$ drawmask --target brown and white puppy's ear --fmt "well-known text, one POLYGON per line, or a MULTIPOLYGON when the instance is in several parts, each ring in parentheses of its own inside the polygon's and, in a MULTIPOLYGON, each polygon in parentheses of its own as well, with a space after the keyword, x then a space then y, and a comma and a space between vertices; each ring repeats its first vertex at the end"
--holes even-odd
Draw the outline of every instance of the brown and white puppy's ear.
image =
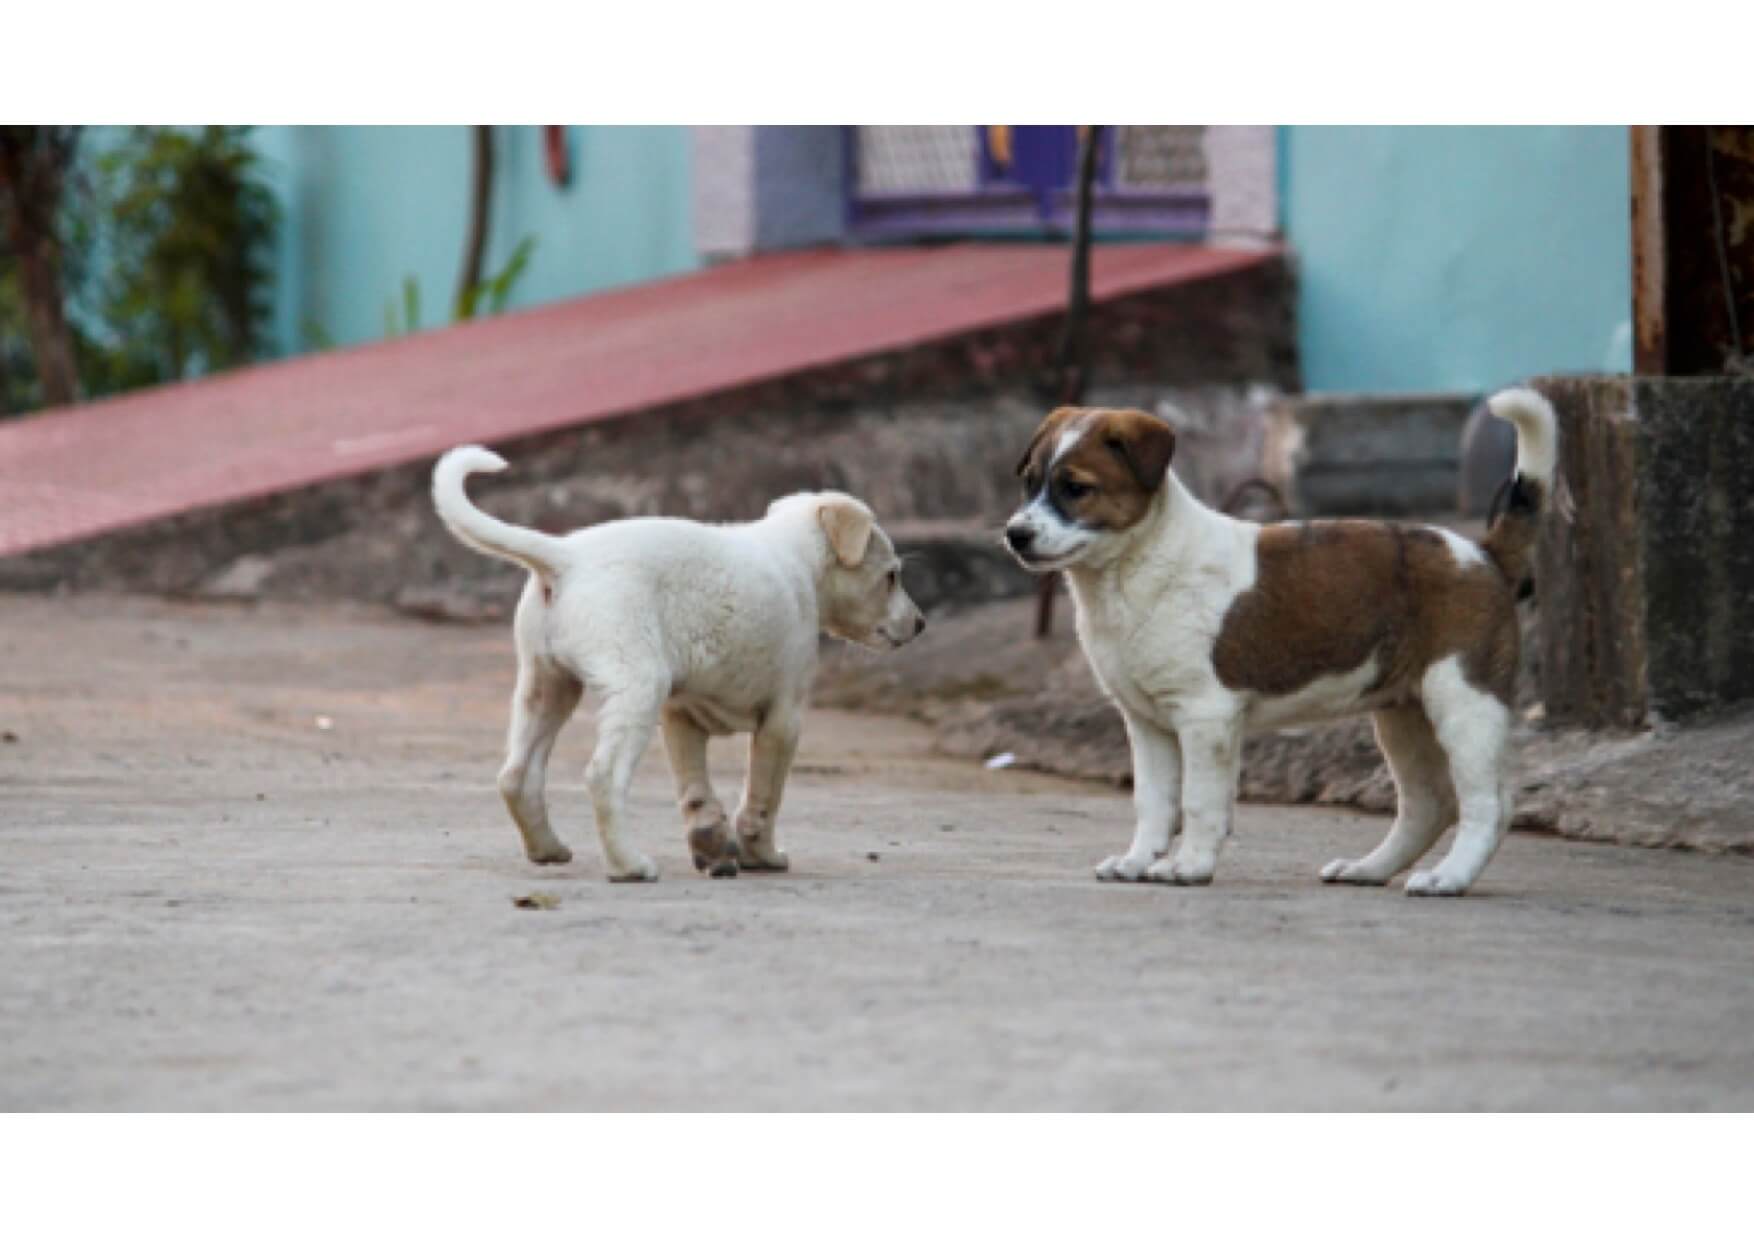
POLYGON ((1102 430, 1104 444, 1124 461, 1137 484, 1147 492, 1154 492, 1162 485, 1175 451, 1175 432, 1167 423, 1158 418, 1137 410, 1118 410, 1105 417, 1102 430))
POLYGON ((861 503, 844 496, 826 499, 818 509, 818 517, 835 558, 845 567, 855 567, 863 562, 875 523, 873 513, 861 503))

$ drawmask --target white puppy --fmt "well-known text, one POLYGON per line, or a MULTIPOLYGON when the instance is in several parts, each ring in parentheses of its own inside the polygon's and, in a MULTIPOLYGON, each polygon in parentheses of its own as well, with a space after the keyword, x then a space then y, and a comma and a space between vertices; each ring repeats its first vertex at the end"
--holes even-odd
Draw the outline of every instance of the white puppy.
POLYGON ((877 649, 899 647, 925 628, 922 615, 901 586, 897 553, 863 502, 833 492, 796 494, 774 502, 759 522, 717 526, 666 518, 629 518, 557 537, 504 523, 480 511, 465 495, 466 476, 505 469, 502 458, 480 447, 458 447, 434 468, 433 497, 439 516, 466 546, 521 564, 531 572, 514 617, 518 675, 500 789, 532 862, 564 863, 572 857, 549 825, 544 794, 545 766, 557 735, 588 687, 601 698, 598 743, 586 773, 610 878, 619 881, 655 880, 658 868, 623 840, 628 784, 655 728, 661 723, 696 867, 718 877, 746 868, 784 870, 789 859, 774 843, 774 826, 817 657, 819 631, 877 649), (741 731, 752 732, 745 790, 733 833, 707 778, 707 738, 741 731))
POLYGON ((1463 895, 1482 872, 1508 826, 1511 804, 1503 765, 1518 663, 1517 592, 1526 580, 1540 510, 1553 482, 1557 437, 1553 410, 1539 394, 1519 388, 1493 397, 1490 409, 1516 426, 1519 456, 1505 507, 1479 546, 1444 529, 1353 520, 1253 524, 1233 519, 1199 504, 1169 469, 1176 436, 1164 422, 1138 411, 1062 408, 1045 419, 1019 466, 1028 498, 1006 527, 1007 542, 1032 571, 1065 570, 1076 603, 1078 636, 1095 673, 1124 716, 1133 756, 1137 825, 1131 848, 1096 867, 1099 879, 1209 883, 1230 824, 1244 732, 1369 712, 1397 786, 1399 815, 1384 842, 1363 859, 1332 861, 1320 874, 1327 881, 1382 885, 1415 863, 1459 819, 1456 842, 1441 864, 1408 880, 1409 895, 1463 895), (1183 839, 1173 859, 1165 855, 1179 827, 1183 839))

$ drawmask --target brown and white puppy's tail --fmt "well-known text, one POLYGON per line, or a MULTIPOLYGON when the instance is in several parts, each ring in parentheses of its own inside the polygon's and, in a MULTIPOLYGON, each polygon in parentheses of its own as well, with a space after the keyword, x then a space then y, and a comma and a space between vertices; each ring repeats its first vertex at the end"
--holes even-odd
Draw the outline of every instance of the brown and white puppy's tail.
POLYGON ((1529 388, 1512 388, 1494 395, 1488 402, 1489 412, 1515 426, 1517 441, 1516 469, 1481 545, 1511 582, 1518 585, 1527 580, 1541 513, 1553 497, 1558 441, 1557 419, 1549 401, 1529 388))
POLYGON ((479 446, 462 446, 445 453, 433 470, 432 495, 436 511, 448 528, 462 542, 473 549, 517 563, 551 584, 558 578, 560 562, 559 539, 540 532, 506 523, 480 510, 468 499, 464 485, 466 478, 475 473, 504 471, 508 465, 499 455, 479 446))

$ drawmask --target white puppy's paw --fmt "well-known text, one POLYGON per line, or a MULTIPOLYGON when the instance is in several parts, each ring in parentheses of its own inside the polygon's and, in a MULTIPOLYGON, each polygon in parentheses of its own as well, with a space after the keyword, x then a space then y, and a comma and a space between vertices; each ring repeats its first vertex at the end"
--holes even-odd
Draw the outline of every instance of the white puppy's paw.
POLYGON ((1175 856, 1158 860, 1146 870, 1146 880, 1185 886, 1211 884, 1216 866, 1216 858, 1191 857, 1179 852, 1175 856))
POLYGON ((784 872, 790 870, 789 854, 779 849, 770 849, 762 853, 749 853, 750 859, 741 861, 744 868, 754 871, 784 872))
POLYGON ((558 841, 558 839, 548 843, 526 847, 527 858, 533 863, 540 865, 568 864, 573 858, 570 849, 558 841))
POLYGON ((784 872, 789 870, 790 865, 788 853, 768 845, 739 835, 736 841, 736 854, 741 867, 746 871, 784 872))
POLYGON ((1335 859, 1324 866, 1320 872, 1320 879, 1326 883, 1334 883, 1379 886, 1385 884, 1387 879, 1366 867, 1362 860, 1335 859))
POLYGON ((657 866, 649 857, 636 853, 627 858, 626 863, 619 868, 610 868, 609 881, 619 883, 656 882, 660 874, 657 866))
POLYGON ((1137 882, 1142 880, 1154 859, 1149 856, 1140 857, 1130 852, 1126 854, 1108 857, 1094 867, 1094 874, 1098 881, 1112 882, 1116 881, 1137 882))
POLYGON ((1406 882, 1405 893, 1410 896, 1453 897, 1466 894, 1467 886, 1452 876, 1444 874, 1442 868, 1414 873, 1406 882))

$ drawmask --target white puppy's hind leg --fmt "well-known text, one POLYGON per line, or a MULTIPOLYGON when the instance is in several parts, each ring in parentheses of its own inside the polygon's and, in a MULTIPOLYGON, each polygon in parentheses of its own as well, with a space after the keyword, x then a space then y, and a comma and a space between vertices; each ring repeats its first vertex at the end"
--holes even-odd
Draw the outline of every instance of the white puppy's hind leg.
POLYGON ((658 868, 649 858, 623 843, 627 796, 633 774, 657 724, 662 706, 668 694, 668 685, 652 684, 607 685, 598 718, 597 746, 586 772, 610 881, 653 881, 658 877, 658 868))
POLYGON ((1326 864, 1320 875, 1323 882, 1381 886, 1416 862, 1457 819, 1457 805, 1446 755, 1424 711, 1417 704, 1377 711, 1373 719, 1377 738, 1396 785, 1398 803, 1396 820, 1382 842, 1369 855, 1357 860, 1337 859, 1326 864))
POLYGON ((1453 656, 1433 666, 1426 674, 1423 691, 1425 705, 1448 759, 1460 808, 1460 825, 1448 855, 1433 869, 1414 873, 1406 884, 1409 895, 1457 896, 1467 893, 1497 849, 1510 820, 1509 796, 1504 777, 1504 756, 1510 728, 1510 709, 1493 696, 1468 684, 1457 659, 1453 656))
POLYGON ((774 708, 751 736, 748 769, 742 802, 738 810, 736 826, 740 862, 746 869, 781 871, 789 870, 789 857, 775 845, 775 822, 801 730, 801 721, 795 709, 774 708))
POLYGON ((564 864, 573 856, 554 833, 548 818, 545 796, 545 770, 557 735, 578 704, 583 688, 570 674, 557 668, 540 666, 534 659, 521 657, 516 687, 513 696, 505 762, 498 776, 498 787, 521 836, 528 859, 538 864, 564 864))
POLYGON ((1148 868, 1166 853, 1178 824, 1181 806, 1181 756, 1176 736, 1129 712, 1123 712, 1132 756, 1136 826, 1132 842, 1126 854, 1108 857, 1094 868, 1097 879, 1105 881, 1137 881, 1143 879, 1148 868))
POLYGON ((690 851, 696 869, 716 877, 735 877, 738 871, 737 851, 725 809, 711 787, 707 762, 708 733, 673 703, 665 705, 661 713, 663 737, 675 780, 690 851))
POLYGON ((1176 730, 1183 764, 1182 775, 1183 794, 1181 843, 1172 857, 1158 860, 1146 870, 1146 879, 1183 885, 1205 885, 1212 881, 1223 840, 1230 834, 1241 747, 1240 720, 1186 724, 1176 730))

